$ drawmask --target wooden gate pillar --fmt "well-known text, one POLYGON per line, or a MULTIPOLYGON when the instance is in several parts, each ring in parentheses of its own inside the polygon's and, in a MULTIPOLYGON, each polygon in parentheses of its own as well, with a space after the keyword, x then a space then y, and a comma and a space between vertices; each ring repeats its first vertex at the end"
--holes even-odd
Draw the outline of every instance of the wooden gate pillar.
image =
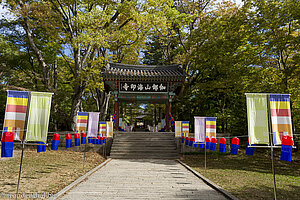
POLYGON ((114 107, 115 121, 114 128, 117 132, 119 129, 119 102, 117 101, 115 101, 114 107))
POLYGON ((169 120, 169 117, 171 113, 171 102, 168 102, 166 106, 166 119, 165 117, 166 123, 166 130, 167 132, 171 131, 171 120, 169 120))

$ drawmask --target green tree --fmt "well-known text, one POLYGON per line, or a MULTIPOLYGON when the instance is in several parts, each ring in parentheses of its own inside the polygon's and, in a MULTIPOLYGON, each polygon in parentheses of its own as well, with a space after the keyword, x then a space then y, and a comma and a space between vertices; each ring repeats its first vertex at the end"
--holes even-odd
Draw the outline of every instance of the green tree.
MULTIPOLYGON (((103 82, 100 75, 102 69, 106 64, 107 60, 118 62, 134 63, 138 61, 138 56, 147 34, 154 26, 156 30, 163 32, 168 25, 164 18, 165 13, 172 14, 172 1, 167 0, 161 1, 150 0, 145 2, 124 0, 120 1, 62 1, 58 0, 42 1, 9 1, 6 2, 10 9, 16 16, 25 32, 27 37, 28 43, 42 71, 41 76, 45 90, 50 91, 55 91, 50 75, 55 73, 51 66, 61 62, 56 61, 52 62, 46 59, 47 51, 50 46, 57 58, 64 60, 69 73, 61 72, 67 77, 58 77, 68 79, 73 89, 72 94, 72 104, 70 112, 71 126, 74 130, 77 111, 82 107, 82 97, 86 91, 90 91, 92 95, 100 107, 107 107, 105 103, 107 98, 103 90, 103 82)), ((58 66, 58 71, 67 69, 64 67, 58 66)))

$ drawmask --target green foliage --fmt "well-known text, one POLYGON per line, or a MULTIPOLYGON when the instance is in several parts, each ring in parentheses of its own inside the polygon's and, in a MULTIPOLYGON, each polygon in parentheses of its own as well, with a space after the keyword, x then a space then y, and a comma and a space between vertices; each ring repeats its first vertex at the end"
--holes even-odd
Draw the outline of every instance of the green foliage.
MULTIPOLYGON (((51 125, 67 130, 73 122, 77 110, 94 111, 103 110, 105 95, 101 71, 108 61, 135 64, 140 63, 158 65, 181 63, 185 68, 188 75, 183 93, 174 100, 172 110, 176 120, 188 120, 192 122, 195 115, 217 117, 218 131, 236 135, 243 135, 247 133, 245 92, 290 93, 293 104, 293 120, 298 134, 300 126, 300 99, 299 80, 300 74, 299 35, 300 3, 296 0, 277 1, 265 0, 255 0, 247 1, 239 7, 230 1, 219 2, 207 0, 199 1, 181 0, 183 1, 158 0, 136 1, 105 1, 101 0, 69 1, 15 1, 7 0, 6 4, 15 17, 12 21, 2 20, 0 31, 0 72, 2 88, 12 87, 20 87, 30 90, 43 91, 47 90, 55 93, 51 125), (26 32, 26 19, 33 42, 26 32), (32 41, 41 54, 33 47, 32 41), (141 51, 145 57, 141 59, 141 51)), ((124 120, 133 123, 128 113, 123 113, 124 120)), ((110 102, 108 114, 113 112, 113 104, 110 102)), ((127 105, 132 110, 136 109, 136 105, 127 105)), ((146 109, 154 110, 150 104, 146 109)))
POLYGON ((177 33, 169 38, 155 35, 147 44, 148 55, 145 51, 145 63, 158 64, 182 63, 186 69, 189 76, 184 88, 184 92, 174 101, 172 111, 178 120, 189 120, 193 130, 193 116, 216 116, 218 132, 244 136, 247 132, 245 93, 250 92, 283 93, 290 93, 293 104, 293 117, 297 132, 299 132, 299 76, 299 20, 299 14, 295 11, 299 9, 299 1, 247 1, 241 8, 230 2, 225 1, 217 5, 203 2, 196 6, 192 1, 177 2, 176 6, 179 12, 184 14, 193 20, 188 23, 179 24, 180 30, 176 25, 172 28, 177 33), (164 46, 162 41, 167 41, 168 46, 164 46))

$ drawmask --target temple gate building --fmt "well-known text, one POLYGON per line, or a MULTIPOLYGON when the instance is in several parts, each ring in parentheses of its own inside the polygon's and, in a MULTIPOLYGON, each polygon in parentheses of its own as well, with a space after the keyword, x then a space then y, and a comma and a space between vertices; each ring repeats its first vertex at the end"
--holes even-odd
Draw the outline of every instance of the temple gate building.
POLYGON ((118 130, 119 122, 119 103, 125 102, 126 103, 165 104, 166 106, 165 116, 166 124, 166 131, 170 131, 171 125, 169 118, 169 114, 171 114, 172 102, 173 98, 181 92, 183 84, 187 76, 185 71, 182 66, 178 64, 161 66, 151 65, 128 65, 116 63, 108 63, 102 74, 104 81, 106 91, 112 91, 114 99, 115 129, 118 130))

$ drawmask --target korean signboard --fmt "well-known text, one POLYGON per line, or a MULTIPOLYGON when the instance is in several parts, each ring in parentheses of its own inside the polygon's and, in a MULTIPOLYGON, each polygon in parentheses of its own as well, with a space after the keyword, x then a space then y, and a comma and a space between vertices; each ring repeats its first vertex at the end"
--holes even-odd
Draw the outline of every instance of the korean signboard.
POLYGON ((164 93, 168 92, 168 83, 147 83, 129 82, 120 82, 119 89, 120 92, 135 92, 139 93, 141 92, 158 93, 164 93))

